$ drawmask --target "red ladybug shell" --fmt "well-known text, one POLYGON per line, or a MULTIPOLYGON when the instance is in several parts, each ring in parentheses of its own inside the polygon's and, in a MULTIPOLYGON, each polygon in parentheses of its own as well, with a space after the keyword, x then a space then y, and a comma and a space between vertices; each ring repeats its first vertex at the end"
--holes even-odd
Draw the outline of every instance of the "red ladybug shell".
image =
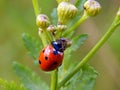
POLYGON ((55 50, 52 45, 49 45, 45 48, 44 48, 40 54, 39 59, 40 68, 45 71, 51 71, 59 67, 62 63, 63 58, 64 54, 65 53, 60 52, 55 50))

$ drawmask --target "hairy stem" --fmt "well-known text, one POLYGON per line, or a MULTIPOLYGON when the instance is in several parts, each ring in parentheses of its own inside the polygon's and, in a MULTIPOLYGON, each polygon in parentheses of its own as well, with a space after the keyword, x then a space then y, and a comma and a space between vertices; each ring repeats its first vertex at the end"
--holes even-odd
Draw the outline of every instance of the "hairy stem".
POLYGON ((89 18, 89 17, 86 12, 85 10, 84 13, 82 17, 69 29, 68 28, 68 32, 67 30, 63 35, 63 36, 67 36, 73 31, 83 22, 87 19, 89 18))
POLYGON ((102 46, 110 37, 112 35, 116 28, 120 23, 120 18, 116 17, 111 25, 108 30, 105 34, 98 42, 89 52, 82 60, 74 69, 74 70, 68 73, 63 79, 63 80, 60 81, 58 85, 58 89, 59 88, 65 84, 69 79, 73 77, 73 75, 74 75, 79 71, 81 67, 87 63, 91 58, 102 46))
MULTIPOLYGON (((51 77, 51 86, 50 90, 56 90, 57 86, 58 78, 58 69, 57 69, 53 71, 51 77)), ((44 32, 40 31, 39 34, 40 37, 42 41, 44 47, 49 44, 48 43, 47 41, 48 41, 51 42, 52 38, 50 36, 47 31, 42 31, 44 32), (47 39, 48 39, 49 40, 47 40, 47 39)), ((40 8, 39 10, 38 0, 32 0, 33 6, 35 12, 36 18, 39 13, 40 15, 40 8)))
POLYGON ((58 69, 57 69, 53 71, 51 77, 51 86, 50 90, 57 90, 58 77, 58 69))
POLYGON ((46 30, 44 30, 45 33, 48 41, 50 44, 53 39, 50 33, 46 30))
POLYGON ((38 0, 32 0, 33 6, 35 13, 36 17, 40 12, 39 5, 38 4, 38 0))
POLYGON ((43 32, 39 33, 39 35, 41 39, 43 46, 46 47, 48 43, 46 36, 46 34, 43 30, 43 32))
MULTIPOLYGON (((48 44, 48 40, 50 40, 48 36, 48 33, 47 35, 45 30, 44 30, 40 33, 39 34, 39 35, 42 41, 44 47, 48 44)), ((36 18, 39 13, 40 15, 39 3, 38 5, 38 0, 32 0, 33 6, 35 12, 36 18)))

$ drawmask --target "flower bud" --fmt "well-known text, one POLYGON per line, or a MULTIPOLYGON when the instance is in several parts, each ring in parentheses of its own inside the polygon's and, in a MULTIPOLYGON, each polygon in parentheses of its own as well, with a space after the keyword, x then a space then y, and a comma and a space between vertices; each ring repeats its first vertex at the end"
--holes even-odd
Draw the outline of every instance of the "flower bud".
POLYGON ((84 8, 86 12, 89 16, 94 16, 98 14, 101 10, 101 5, 99 4, 100 3, 94 0, 87 0, 84 4, 84 8))
POLYGON ((38 29, 38 34, 40 35, 43 31, 43 29, 41 28, 38 29))
POLYGON ((50 22, 48 17, 44 14, 39 14, 36 19, 36 25, 40 27, 41 28, 47 28, 49 26, 50 22))
POLYGON ((119 9, 117 13, 117 17, 120 18, 120 6, 119 9))
POLYGON ((65 25, 57 25, 57 29, 62 31, 68 28, 67 27, 66 25, 65 25))
POLYGON ((66 22, 74 17, 76 16, 74 15, 76 15, 78 10, 77 9, 76 7, 68 2, 61 2, 58 6, 57 8, 59 20, 59 23, 62 24, 66 23, 66 22))
POLYGON ((51 25, 46 29, 51 32, 55 32, 57 28, 55 27, 57 26, 51 25))

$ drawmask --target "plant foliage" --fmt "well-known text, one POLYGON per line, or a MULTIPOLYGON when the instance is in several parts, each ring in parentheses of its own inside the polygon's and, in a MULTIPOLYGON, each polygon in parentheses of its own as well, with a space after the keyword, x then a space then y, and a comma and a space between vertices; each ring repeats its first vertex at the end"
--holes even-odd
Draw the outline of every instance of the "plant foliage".
POLYGON ((13 81, 9 82, 6 80, 4 80, 0 78, 0 85, 2 89, 7 90, 26 90, 24 86, 21 84, 22 85, 18 85, 13 81))
POLYGON ((43 47, 41 42, 36 39, 28 34, 24 33, 22 36, 24 43, 25 46, 28 50, 30 55, 31 56, 36 60, 38 57, 39 53, 42 48, 43 47))
POLYGON ((81 70, 80 68, 80 71, 76 73, 78 74, 74 75, 74 78, 73 76, 71 80, 70 78, 70 82, 69 80, 66 85, 61 89, 64 90, 93 90, 93 87, 95 83, 96 78, 98 75, 98 74, 95 69, 91 66, 87 64, 83 66, 81 70))
MULTIPOLYGON (((78 35, 72 38, 72 44, 65 52, 64 64, 64 68, 68 69, 67 68, 70 66, 71 62, 70 64, 71 59, 70 59, 72 55, 73 51, 74 52, 81 47, 84 43, 88 36, 87 34, 81 34, 79 35, 78 35)), ((72 64, 73 64, 73 63, 72 62, 72 64)))
POLYGON ((21 81, 24 85, 26 88, 26 90, 49 90, 47 84, 43 82, 40 78, 36 73, 32 71, 28 68, 21 64, 16 62, 13 63, 13 68, 15 72, 19 77, 21 81))

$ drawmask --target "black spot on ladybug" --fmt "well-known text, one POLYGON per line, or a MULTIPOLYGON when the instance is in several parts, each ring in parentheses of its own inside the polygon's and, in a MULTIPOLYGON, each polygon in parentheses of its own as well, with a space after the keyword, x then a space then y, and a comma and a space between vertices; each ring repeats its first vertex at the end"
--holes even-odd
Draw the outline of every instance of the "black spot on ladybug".
POLYGON ((41 51, 44 53, 45 50, 41 51))
POLYGON ((45 60, 48 60, 48 58, 49 57, 45 56, 45 60))
POLYGON ((57 65, 59 63, 55 62, 54 61, 53 65, 57 65))
POLYGON ((39 64, 41 64, 41 61, 39 59, 39 64))

